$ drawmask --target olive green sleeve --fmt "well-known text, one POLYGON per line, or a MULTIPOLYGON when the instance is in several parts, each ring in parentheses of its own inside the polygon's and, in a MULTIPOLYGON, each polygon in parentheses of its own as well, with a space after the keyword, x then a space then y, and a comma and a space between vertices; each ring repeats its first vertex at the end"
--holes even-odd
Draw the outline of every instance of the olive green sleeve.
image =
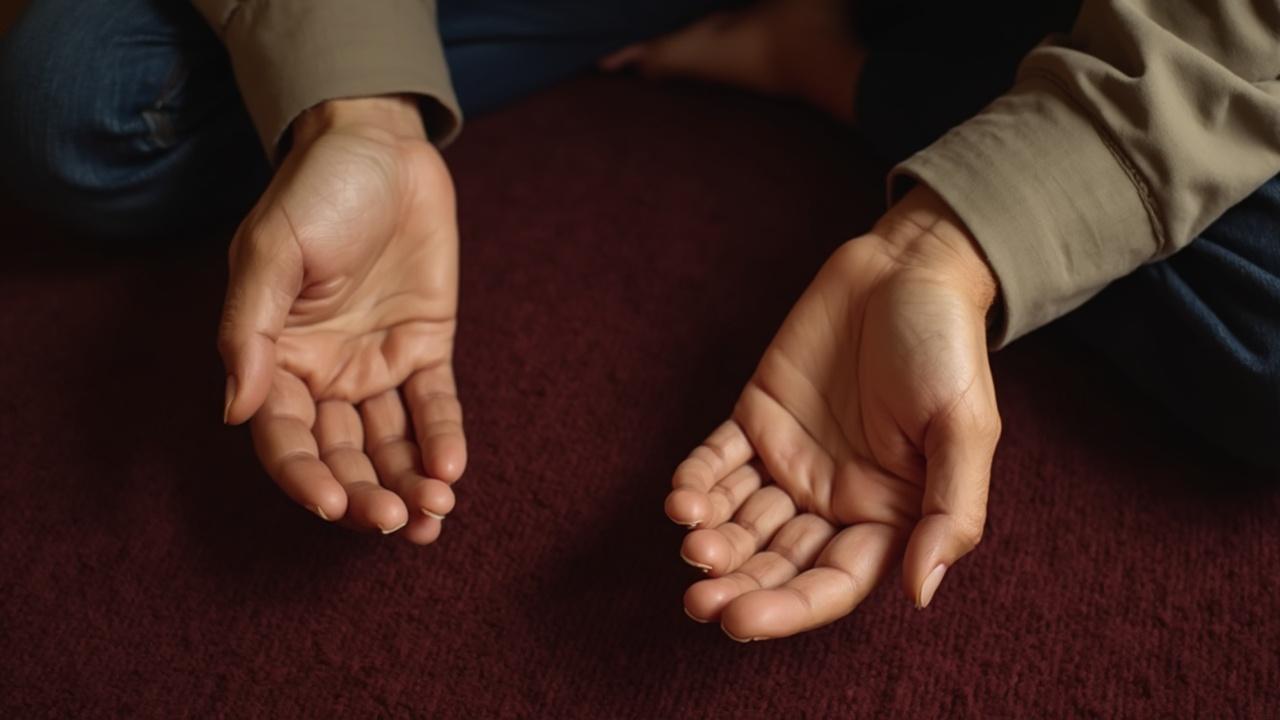
POLYGON ((454 137, 461 126, 461 113, 452 88, 436 23, 435 0, 195 0, 195 5, 215 29, 228 49, 239 89, 268 155, 273 158, 290 124, 304 110, 326 100, 398 93, 419 95, 427 132, 436 143, 445 143, 454 137))
POLYGON ((953 207, 981 246, 1001 285, 1002 315, 991 341, 996 348, 1072 310, 1110 283, 1144 264, 1166 258, 1193 240, 1218 217, 1280 171, 1280 5, 1272 0, 1087 0, 1070 36, 1050 38, 1022 61, 1014 87, 980 113, 892 170, 889 183, 891 200, 915 181, 927 183, 953 207))

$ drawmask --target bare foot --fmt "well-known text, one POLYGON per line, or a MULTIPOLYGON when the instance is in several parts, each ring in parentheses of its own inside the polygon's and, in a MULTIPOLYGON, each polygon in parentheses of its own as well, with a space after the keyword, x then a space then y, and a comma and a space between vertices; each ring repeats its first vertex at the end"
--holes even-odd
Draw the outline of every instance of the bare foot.
POLYGON ((871 233, 848 242, 821 269, 773 339, 727 421, 676 469, 665 509, 672 520, 693 529, 683 543, 681 557, 711 577, 693 585, 685 595, 685 609, 696 621, 719 622, 726 633, 738 640, 777 638, 817 627, 850 613, 901 559, 905 592, 919 608, 930 604, 946 571, 980 541, 985 519, 990 468, 1000 426, 986 346, 985 315, 995 295, 995 280, 968 232, 939 197, 921 185, 893 208, 871 233))
POLYGON ((609 71, 632 68, 651 78, 681 77, 734 86, 768 96, 803 100, 847 123, 852 123, 855 86, 866 55, 851 33, 846 4, 840 0, 764 0, 740 10, 715 13, 669 35, 623 48, 601 61, 601 68, 609 71))

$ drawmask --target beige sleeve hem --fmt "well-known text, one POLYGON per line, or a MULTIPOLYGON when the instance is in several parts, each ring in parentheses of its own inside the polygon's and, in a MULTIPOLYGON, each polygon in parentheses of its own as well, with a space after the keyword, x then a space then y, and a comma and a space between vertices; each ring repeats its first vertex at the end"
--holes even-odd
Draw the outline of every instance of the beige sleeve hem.
POLYGON ((913 180, 926 184, 948 202, 981 246, 1000 284, 1003 312, 992 330, 991 345, 996 349, 1074 309, 1113 281, 1155 257, 1161 245, 1154 209, 1139 177, 1093 123, 1049 78, 1032 74, 978 115, 891 170, 889 181, 890 201, 896 200, 913 180))
POLYGON ((240 91, 268 156, 275 160, 279 145, 292 121, 303 111, 326 100, 400 93, 422 95, 423 119, 430 137, 439 144, 447 143, 459 132, 462 117, 450 80, 436 24, 434 0, 407 0, 250 0, 232 3, 207 0, 198 4, 220 33, 228 49, 240 91))

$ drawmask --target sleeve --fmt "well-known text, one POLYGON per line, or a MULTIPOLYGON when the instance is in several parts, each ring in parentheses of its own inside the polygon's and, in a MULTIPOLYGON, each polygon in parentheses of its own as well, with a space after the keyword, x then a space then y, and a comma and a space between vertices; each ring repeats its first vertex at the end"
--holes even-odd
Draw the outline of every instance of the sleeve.
POLYGON ((1049 38, 1023 59, 1013 88, 978 114, 890 171, 889 192, 892 201, 914 181, 929 185, 954 208, 982 248, 1000 283, 1003 312, 993 329, 992 345, 997 348, 1077 307, 1108 284, 1145 263, 1161 260, 1185 246, 1224 212, 1280 171, 1280 4, 1273 0, 1086 0, 1070 35, 1049 38))
POLYGON ((293 120, 305 109, 330 99, 398 93, 418 94, 427 131, 434 142, 445 144, 459 132, 462 116, 451 84, 436 23, 434 0, 196 0, 195 4, 226 45, 241 94, 268 156, 275 159, 280 141, 293 120))

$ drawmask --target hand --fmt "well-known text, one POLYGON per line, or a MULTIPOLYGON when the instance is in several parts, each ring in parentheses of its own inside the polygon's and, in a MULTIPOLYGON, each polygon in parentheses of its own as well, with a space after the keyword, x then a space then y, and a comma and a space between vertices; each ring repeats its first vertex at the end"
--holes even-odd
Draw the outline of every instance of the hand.
POLYGON ((696 621, 719 621, 726 632, 742 641, 786 636, 823 625, 850 613, 902 557, 904 591, 920 608, 928 605, 948 568, 977 545, 984 529, 990 469, 1000 427, 986 345, 986 314, 995 296, 995 280, 971 237, 946 204, 922 185, 893 207, 871 233, 846 243, 830 258, 788 316, 741 395, 730 418, 677 468, 665 510, 674 521, 696 529, 686 536, 681 555, 712 577, 694 584, 685 595, 685 609, 696 621))
POLYGON ((267 472, 290 497, 322 518, 360 529, 400 532, 413 543, 434 542, 455 499, 450 485, 464 472, 466 450, 452 367, 457 301, 458 243, 452 182, 442 159, 426 138, 418 111, 410 99, 382 97, 330 102, 308 111, 294 123, 294 145, 260 201, 241 225, 230 247, 230 277, 218 343, 228 373, 225 421, 234 425, 250 419, 256 451, 267 472))

